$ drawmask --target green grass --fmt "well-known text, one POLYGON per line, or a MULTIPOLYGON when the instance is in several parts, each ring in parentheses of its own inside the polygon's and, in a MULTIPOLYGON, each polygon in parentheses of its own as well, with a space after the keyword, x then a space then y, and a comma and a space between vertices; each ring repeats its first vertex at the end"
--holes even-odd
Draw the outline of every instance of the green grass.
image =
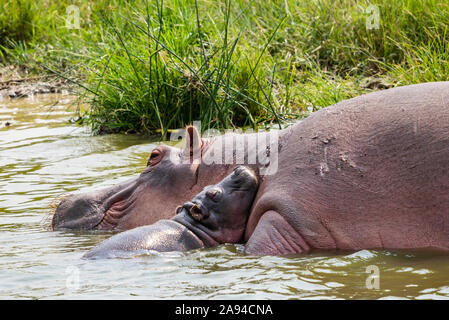
POLYGON ((342 0, 283 0, 275 1, 223 0, 219 1, 207 0, 126 1, 122 0, 96 1, 90 5, 88 1, 5 0, 0 5, 5 13, 0 16, 0 42, 3 64, 21 65, 35 73, 52 72, 79 84, 79 94, 91 107, 82 117, 95 133, 128 132, 165 134, 168 130, 181 127, 200 119, 204 128, 258 127, 286 123, 307 115, 307 110, 315 110, 373 90, 365 85, 367 78, 380 78, 392 85, 403 85, 422 82, 448 80, 448 37, 449 3, 444 0, 380 0, 364 1, 342 0), (80 8, 80 30, 66 29, 66 9, 72 3, 80 8), (379 9, 379 28, 366 28, 370 17, 366 10, 371 4, 379 9))

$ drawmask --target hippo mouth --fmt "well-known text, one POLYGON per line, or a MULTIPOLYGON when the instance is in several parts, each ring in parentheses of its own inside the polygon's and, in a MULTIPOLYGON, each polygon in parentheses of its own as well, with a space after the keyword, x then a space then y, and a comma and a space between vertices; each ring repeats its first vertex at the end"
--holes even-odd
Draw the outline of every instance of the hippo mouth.
POLYGON ((96 225, 93 226, 92 229, 97 230, 110 230, 115 229, 118 225, 120 221, 124 217, 134 209, 134 203, 137 198, 136 193, 136 186, 134 184, 115 194, 104 202, 104 204, 99 212, 99 217, 101 218, 96 225))
POLYGON ((129 213, 133 209, 133 205, 136 197, 133 193, 130 197, 115 201, 101 214, 101 220, 91 229, 102 230, 108 230, 115 229, 121 219, 129 213))

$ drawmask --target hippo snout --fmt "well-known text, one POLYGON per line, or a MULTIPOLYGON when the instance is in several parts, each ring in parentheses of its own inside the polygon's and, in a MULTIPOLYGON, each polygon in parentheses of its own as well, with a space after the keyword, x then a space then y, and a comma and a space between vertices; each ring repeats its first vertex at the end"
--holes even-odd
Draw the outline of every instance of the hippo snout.
POLYGON ((101 221, 102 217, 94 201, 86 197, 76 196, 72 195, 61 201, 56 210, 52 220, 52 227, 54 230, 59 229, 90 229, 97 225, 101 221))

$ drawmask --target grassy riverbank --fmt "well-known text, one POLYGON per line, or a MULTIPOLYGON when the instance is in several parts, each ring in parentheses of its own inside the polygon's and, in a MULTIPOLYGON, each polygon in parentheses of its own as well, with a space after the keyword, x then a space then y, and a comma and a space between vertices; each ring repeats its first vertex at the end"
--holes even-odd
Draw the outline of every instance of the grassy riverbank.
POLYGON ((79 95, 92 106, 81 118, 98 133, 119 132, 155 133, 181 127, 195 120, 202 120, 203 129, 270 125, 302 117, 308 112, 363 93, 392 86, 449 79, 448 25, 449 5, 446 0, 383 0, 363 1, 341 0, 300 1, 198 0, 135 1, 115 0, 88 1, 4 0, 0 5, 0 38, 2 64, 18 66, 32 74, 54 73, 79 84, 79 95), (79 11, 79 29, 74 18, 79 11))

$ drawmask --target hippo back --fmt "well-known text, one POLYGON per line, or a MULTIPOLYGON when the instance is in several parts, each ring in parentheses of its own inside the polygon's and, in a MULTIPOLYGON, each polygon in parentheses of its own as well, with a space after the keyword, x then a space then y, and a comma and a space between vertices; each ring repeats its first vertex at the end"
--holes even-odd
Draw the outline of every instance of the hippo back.
POLYGON ((283 147, 279 156, 279 169, 275 175, 267 176, 261 185, 248 225, 246 239, 250 236, 261 216, 267 209, 277 211, 305 238, 312 247, 333 247, 346 249, 372 248, 449 247, 449 82, 440 82, 401 87, 365 95, 339 103, 316 112, 306 119, 288 129, 285 133, 287 143, 283 147))

